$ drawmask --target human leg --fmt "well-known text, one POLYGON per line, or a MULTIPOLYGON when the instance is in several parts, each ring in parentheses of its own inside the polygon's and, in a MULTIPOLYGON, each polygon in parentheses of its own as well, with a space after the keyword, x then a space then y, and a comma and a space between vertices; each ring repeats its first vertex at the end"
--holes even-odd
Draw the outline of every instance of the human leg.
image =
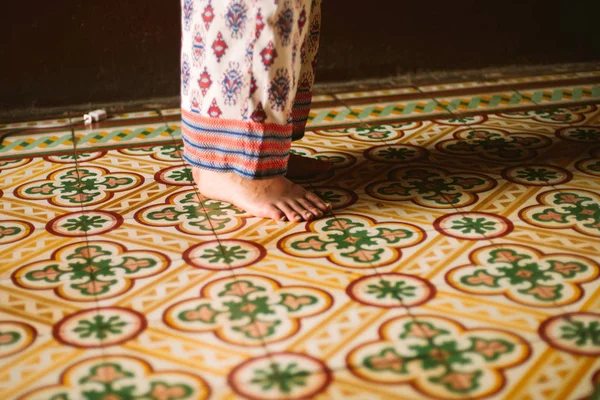
POLYGON ((293 130, 292 111, 300 69, 299 44, 303 42, 308 30, 301 21, 302 13, 310 13, 310 0, 279 1, 276 5, 273 0, 182 0, 182 132, 184 140, 184 157, 192 166, 195 180, 201 193, 211 198, 230 202, 257 216, 276 219, 301 220, 320 216, 328 208, 318 197, 285 178, 293 130))

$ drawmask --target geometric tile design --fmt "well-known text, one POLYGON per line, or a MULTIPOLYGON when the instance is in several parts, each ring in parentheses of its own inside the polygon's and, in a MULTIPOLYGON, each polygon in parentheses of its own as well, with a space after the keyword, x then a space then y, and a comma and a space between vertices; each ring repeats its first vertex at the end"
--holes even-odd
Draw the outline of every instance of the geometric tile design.
POLYGON ((555 307, 572 303, 579 299, 582 291, 581 284, 596 279, 600 273, 600 265, 592 260, 573 254, 545 254, 530 248, 521 245, 505 244, 496 244, 477 249, 468 256, 474 262, 470 265, 460 266, 452 269, 447 276, 448 283, 461 291, 486 295, 501 294, 518 303, 539 307, 555 307))
POLYGON ((380 340, 356 347, 349 355, 349 364, 354 365, 362 365, 364 368, 356 368, 352 371, 362 378, 376 383, 399 384, 410 383, 420 392, 426 395, 448 399, 461 398, 480 398, 491 395, 503 387, 506 379, 502 371, 521 363, 529 357, 530 349, 524 340, 518 336, 501 330, 488 329, 468 330, 455 321, 435 316, 423 315, 416 315, 415 318, 408 316, 397 317, 384 322, 380 329, 380 340))
POLYGON ((116 115, 89 127, 67 125, 63 118, 0 124, 0 399, 92 398, 205 399, 311 399, 577 399, 591 397, 600 379, 600 112, 599 71, 413 86, 339 87, 315 97, 305 138, 293 145, 292 152, 331 161, 332 172, 298 181, 333 205, 333 211, 316 221, 299 223, 259 220, 227 203, 200 197, 183 160, 179 109, 148 109, 116 115))

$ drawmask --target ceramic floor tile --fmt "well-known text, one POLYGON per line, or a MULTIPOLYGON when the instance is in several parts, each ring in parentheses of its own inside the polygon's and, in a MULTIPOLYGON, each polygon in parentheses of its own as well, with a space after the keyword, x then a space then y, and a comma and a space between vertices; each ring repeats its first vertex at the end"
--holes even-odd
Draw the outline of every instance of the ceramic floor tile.
POLYGON ((537 170, 557 172, 554 176, 561 177, 561 172, 565 172, 560 169, 547 166, 535 164, 531 166, 522 166, 514 168, 508 168, 504 170, 504 176, 485 175, 494 182, 494 186, 487 191, 476 193, 477 197, 472 200, 469 205, 456 204, 456 210, 460 212, 479 212, 492 214, 509 219, 513 222, 519 219, 516 212, 522 208, 534 203, 535 196, 554 187, 543 181, 547 177, 543 173, 541 180, 536 172, 537 170))
POLYGON ((577 147, 577 150, 571 152, 571 157, 565 168, 572 172, 575 177, 582 181, 588 181, 586 182, 596 181, 600 175, 600 145, 582 145, 577 147))
POLYGON ((54 128, 34 130, 31 129, 1 132, 0 153, 0 159, 28 156, 40 156, 48 154, 68 154, 72 153, 74 147, 72 130, 68 127, 62 127, 60 128, 54 128))
MULTIPOLYGON (((254 286, 243 286, 249 282, 247 277, 232 278, 222 274, 218 279, 213 276, 198 284, 193 290, 180 291, 178 296, 167 296, 168 303, 163 307, 154 310, 145 292, 141 292, 141 300, 135 302, 135 306, 145 305, 145 311, 138 311, 127 302, 112 306, 103 306, 98 309, 99 322, 91 320, 93 316, 79 314, 64 323, 69 326, 86 325, 100 326, 103 334, 102 346, 109 351, 118 349, 118 346, 145 352, 150 348, 154 349, 152 354, 173 359, 184 357, 186 352, 190 355, 190 364, 197 362, 199 369, 203 367, 224 374, 248 358, 266 356, 268 352, 263 343, 270 337, 263 328, 268 327, 271 322, 262 318, 262 312, 252 313, 250 309, 261 301, 247 298, 246 291, 254 286)), ((74 340, 85 340, 84 331, 80 328, 74 340)))
MULTIPOLYGON (((314 399, 325 400, 341 399, 340 398, 355 400, 382 400, 386 399, 401 400, 420 400, 431 399, 432 397, 426 394, 416 385, 409 379, 405 379, 405 383, 396 384, 369 379, 362 372, 360 368, 350 370, 345 370, 333 371, 331 383, 326 387, 322 393, 315 396, 314 399)), ((395 366, 391 365, 390 370, 395 366)))
POLYGON ((469 253, 469 262, 462 264, 454 263, 449 265, 434 278, 436 284, 443 278, 450 286, 459 292, 474 295, 480 295, 496 301, 529 307, 547 308, 551 310, 573 311, 596 304, 598 294, 597 279, 600 274, 600 266, 596 257, 591 257, 575 252, 543 245, 534 246, 513 241, 510 235, 501 239, 492 239, 492 243, 483 243, 473 248, 469 253))
POLYGON ((178 166, 182 166, 182 157, 183 145, 181 141, 175 140, 156 145, 139 145, 115 150, 111 150, 88 152, 78 152, 77 157, 77 163, 80 168, 95 167, 112 168, 124 172, 138 173, 148 179, 153 179, 158 172, 164 168, 178 166))
POLYGON ((68 367, 86 359, 100 360, 102 356, 102 349, 93 349, 85 350, 65 345, 52 338, 46 338, 37 347, 22 353, 18 359, 14 359, 11 364, 3 364, 0 374, 0 384, 5 398, 46 398, 58 395, 65 392, 72 397, 79 398, 81 392, 70 385, 75 385, 78 380, 82 378, 81 373, 74 376, 68 375, 68 367), (68 385, 56 385, 61 383, 62 377, 68 385))
POLYGON ((439 106, 455 115, 483 113, 498 112, 517 108, 521 108, 535 106, 534 103, 523 95, 511 90, 492 92, 488 93, 471 95, 468 94, 460 96, 436 97, 435 99, 439 106))
POLYGON ((530 126, 537 126, 535 129, 542 129, 538 126, 546 126, 550 130, 552 126, 556 130, 569 125, 585 125, 589 122, 593 122, 598 115, 598 106, 590 103, 589 105, 571 106, 571 105, 547 107, 535 110, 507 112, 489 116, 489 124, 499 124, 502 119, 507 126, 512 126, 530 131, 530 126))
POLYGON ((141 396, 151 398, 165 395, 191 399, 207 399, 210 392, 210 387, 207 381, 218 381, 215 376, 205 372, 194 371, 192 368, 143 352, 130 351, 125 348, 118 352, 103 351, 99 354, 88 350, 82 351, 66 363, 62 363, 57 373, 47 377, 33 385, 33 389, 22 398, 43 398, 59 396, 67 396, 71 398, 84 398, 91 394, 99 396, 120 396, 130 398, 141 396))
POLYGON ((600 231, 598 209, 600 202, 600 194, 596 191, 575 187, 565 184, 539 193, 533 204, 521 210, 518 216, 530 225, 551 231, 556 235, 564 234, 569 236, 575 235, 596 243, 600 238, 600 231))
POLYGON ((29 187, 31 183, 44 180, 50 180, 59 181, 61 177, 65 179, 69 178, 59 172, 74 165, 74 155, 72 151, 70 154, 56 155, 50 155, 43 157, 22 157, 14 159, 0 161, 1 166, 0 169, 0 186, 5 193, 18 191, 20 188, 25 186, 29 187))
POLYGON ((65 113, 65 115, 57 118, 46 119, 40 120, 31 120, 16 122, 0 123, 0 130, 11 129, 24 129, 33 127, 40 128, 46 128, 61 127, 66 124, 70 124, 70 120, 67 114, 69 113, 65 113))
POLYGON ((542 88, 530 89, 519 89, 518 92, 525 98, 534 102, 539 105, 554 104, 563 104, 567 105, 569 104, 588 101, 596 101, 600 96, 600 86, 597 84, 590 83, 592 84, 587 84, 563 86, 550 86, 542 88))
MULTIPOLYGON (((0 390, 5 398, 21 398, 109 396, 116 387, 128 396, 231 399, 243 398, 390 399, 508 399, 583 398, 600 379, 597 336, 600 302, 598 251, 600 236, 595 226, 600 192, 597 170, 599 111, 597 104, 575 105, 598 97, 594 74, 557 73, 422 85, 420 89, 386 80, 374 85, 326 89, 315 99, 307 134, 291 151, 331 162, 332 172, 296 181, 332 204, 332 212, 315 222, 291 223, 257 219, 226 203, 200 197, 181 158, 180 108, 124 111, 88 128, 76 124, 77 152, 55 120, 38 122, 43 129, 19 131, 19 140, 6 135, 0 153, 0 390)), ((22 128, 5 125, 2 132, 22 128)))
POLYGON ((317 129, 332 125, 341 125, 354 124, 359 121, 356 116, 352 114, 350 109, 344 106, 334 106, 330 107, 320 107, 311 109, 308 118, 307 129, 317 129))
POLYGON ((349 117, 351 116, 363 122, 370 123, 389 121, 397 122, 402 120, 427 119, 436 118, 442 116, 449 116, 448 110, 426 95, 422 95, 424 97, 413 100, 390 102, 384 102, 372 104, 355 104, 349 105, 350 111, 349 117))
POLYGON ((313 104, 316 104, 322 102, 336 101, 337 100, 336 97, 330 94, 318 94, 312 96, 312 100, 313 104))
POLYGON ((126 121, 103 122, 100 126, 84 127, 75 128, 76 147, 78 150, 89 149, 99 150, 119 147, 127 147, 131 145, 143 143, 147 145, 152 144, 161 144, 166 142, 170 142, 174 139, 172 135, 178 127, 176 126, 166 125, 161 117, 154 117, 154 119, 147 122, 139 123, 125 123, 126 121))
POLYGON ((356 92, 336 93, 334 96, 341 100, 346 100, 375 97, 378 98, 392 96, 411 94, 416 94, 420 93, 418 89, 414 87, 405 87, 401 88, 395 88, 375 90, 362 91, 356 92))
POLYGON ((45 280, 44 275, 47 274, 49 280, 60 280, 55 268, 49 266, 55 262, 68 263, 61 253, 60 249, 81 245, 85 245, 85 238, 67 237, 46 231, 45 227, 29 224, 28 226, 25 221, 13 220, 2 223, 6 225, 6 230, 23 230, 15 236, 23 235, 21 238, 10 243, 4 244, 0 248, 0 257, 2 257, 2 263, 0 266, 0 279, 8 279, 15 274, 24 279, 26 275, 37 281, 32 275, 38 275, 41 282, 45 280), (47 272, 34 273, 31 267, 24 267, 33 264, 39 265, 35 269, 37 272, 38 268, 47 272), (48 270, 45 270, 44 263, 48 264, 48 270))
POLYGON ((348 359, 352 366, 352 372, 361 379, 376 384, 402 389, 410 385, 429 398, 466 398, 458 396, 471 396, 468 398, 478 398, 498 394, 514 374, 513 370, 531 359, 531 349, 537 344, 529 342, 518 334, 492 326, 489 326, 463 318, 459 320, 446 316, 432 313, 426 314, 402 315, 377 322, 380 330, 373 339, 353 343, 348 359))

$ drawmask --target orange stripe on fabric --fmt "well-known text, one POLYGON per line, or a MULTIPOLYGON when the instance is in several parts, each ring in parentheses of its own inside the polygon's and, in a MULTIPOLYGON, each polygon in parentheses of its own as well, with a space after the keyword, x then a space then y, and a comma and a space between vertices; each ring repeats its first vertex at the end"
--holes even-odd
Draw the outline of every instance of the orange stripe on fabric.
POLYGON ((287 124, 285 125, 270 123, 259 123, 248 121, 231 120, 227 119, 207 117, 196 114, 182 109, 181 112, 183 118, 190 123, 197 125, 201 125, 210 128, 227 130, 228 129, 233 129, 237 131, 243 131, 255 133, 260 133, 265 132, 271 134, 279 134, 283 136, 289 135, 291 131, 291 127, 287 124))
POLYGON ((199 151, 191 147, 186 147, 186 152, 190 158, 202 160, 203 163, 226 164, 240 166, 244 169, 255 171, 276 170, 285 168, 287 165, 288 156, 287 155, 282 158, 264 160, 247 158, 239 155, 214 152, 199 151))
POLYGON ((208 134, 201 131, 197 131, 191 130, 187 127, 183 126, 182 131, 185 135, 187 140, 196 143, 201 146, 208 146, 238 151, 267 152, 276 152, 278 151, 287 152, 291 144, 286 141, 276 140, 268 140, 261 141, 260 139, 250 140, 248 138, 231 136, 224 134, 208 134))

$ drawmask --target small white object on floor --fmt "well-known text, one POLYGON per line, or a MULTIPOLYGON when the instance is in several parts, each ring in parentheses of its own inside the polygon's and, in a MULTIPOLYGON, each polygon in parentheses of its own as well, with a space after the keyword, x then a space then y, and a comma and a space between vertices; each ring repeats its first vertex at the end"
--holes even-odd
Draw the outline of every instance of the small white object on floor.
POLYGON ((107 114, 105 110, 101 109, 97 109, 99 110, 95 110, 83 115, 84 123, 87 125, 103 120, 107 118, 107 114))

